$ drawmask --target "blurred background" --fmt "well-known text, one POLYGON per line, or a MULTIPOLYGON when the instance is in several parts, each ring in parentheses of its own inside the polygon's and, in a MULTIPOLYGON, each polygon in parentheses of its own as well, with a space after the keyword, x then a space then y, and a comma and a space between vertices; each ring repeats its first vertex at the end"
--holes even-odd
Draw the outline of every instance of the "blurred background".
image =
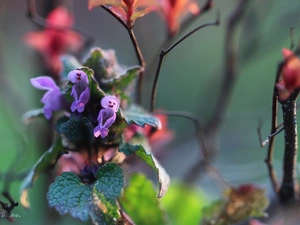
MULTIPOLYGON (((261 148, 256 130, 260 120, 263 121, 262 133, 264 139, 270 130, 272 93, 277 65, 282 58, 281 49, 290 47, 290 28, 295 27, 295 40, 298 41, 300 34, 299 28, 300 20, 300 2, 295 0, 253 0, 241 22, 235 40, 238 50, 238 76, 224 122, 221 127, 217 141, 219 151, 216 156, 213 163, 231 184, 255 183, 268 190, 268 194, 273 195, 264 159, 268 148, 261 148)), ((28 125, 22 124, 21 117, 28 110, 41 107, 40 100, 42 93, 30 85, 29 78, 43 75, 42 60, 33 49, 25 45, 23 40, 25 33, 39 29, 26 18, 26 1, 2 0, 0 4, 0 162, 0 190, 2 190, 6 171, 26 172, 50 145, 45 139, 45 135, 49 131, 42 119, 28 125)), ((165 59, 160 76, 157 97, 157 108, 168 110, 182 110, 195 113, 203 123, 210 117, 215 107, 224 68, 224 45, 226 24, 228 17, 239 1, 235 0, 215 0, 214 8, 192 24, 184 33, 205 22, 215 20, 218 9, 221 13, 221 25, 217 27, 208 27, 194 34, 173 50, 165 59)), ((74 12, 75 26, 94 38, 94 45, 106 49, 114 49, 120 64, 130 66, 137 64, 136 57, 126 30, 112 17, 99 7, 88 12, 86 0, 38 0, 38 15, 45 16, 54 6, 63 5, 74 12)), ((180 180, 188 170, 200 157, 193 124, 186 119, 171 117, 168 124, 169 128, 175 131, 176 137, 167 147, 157 154, 162 164, 173 180, 180 180)), ((59 224, 81 224, 65 215, 62 219, 52 219, 59 216, 53 210, 49 210, 46 200, 47 177, 41 176, 36 182, 30 192, 32 205, 30 211, 26 211, 20 206, 14 209, 14 213, 20 214, 21 218, 15 220, 15 224, 59 224)), ((166 35, 166 25, 161 16, 155 12, 137 20, 135 27, 136 36, 147 63, 158 57, 159 49, 166 35)), ((221 190, 204 174, 196 182, 195 186, 203 191, 206 199, 220 198, 221 190)), ((150 105, 150 95, 155 68, 147 68, 143 104, 148 110, 150 105)), ((276 139, 275 154, 275 167, 280 177, 283 152, 283 135, 279 134, 276 139)), ((18 200, 20 181, 11 183, 11 195, 18 200)), ((8 224, 7 220, 0 220, 0 224, 8 224)), ((198 4, 204 4, 202 0, 198 4)))

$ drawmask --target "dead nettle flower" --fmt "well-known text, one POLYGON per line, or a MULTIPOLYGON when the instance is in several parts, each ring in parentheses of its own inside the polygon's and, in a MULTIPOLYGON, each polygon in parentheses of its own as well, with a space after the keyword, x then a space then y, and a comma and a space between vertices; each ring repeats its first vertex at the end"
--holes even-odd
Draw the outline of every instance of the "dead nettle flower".
POLYGON ((132 28, 136 19, 145 15, 153 11, 158 9, 158 2, 155 0, 101 0, 89 0, 89 7, 88 5, 89 10, 90 10, 95 7, 99 6, 108 5, 110 6, 110 10, 116 15, 125 23, 126 23, 129 28, 132 28))
POLYGON ((74 70, 70 72, 69 71, 68 77, 69 81, 73 83, 71 94, 71 95, 74 99, 74 101, 71 106, 71 111, 73 112, 77 110, 80 113, 84 112, 85 106, 89 100, 90 96, 90 89, 88 85, 89 83, 88 77, 87 77, 86 73, 80 70, 74 70))
POLYGON ((101 106, 104 108, 100 110, 100 111, 97 118, 98 122, 98 127, 97 125, 94 129, 94 136, 97 137, 101 136, 103 138, 107 136, 109 132, 108 128, 115 122, 116 118, 116 112, 118 111, 119 107, 119 100, 114 96, 105 96, 101 101, 101 106))
POLYGON ((31 46, 39 51, 43 56, 47 66, 56 76, 62 69, 62 64, 59 57, 68 50, 76 51, 80 49, 83 45, 82 39, 78 34, 68 28, 71 28, 74 22, 72 17, 65 8, 59 7, 50 12, 46 20, 48 26, 42 31, 33 32, 29 33, 25 36, 25 42, 31 46))
POLYGON ((196 0, 157 0, 161 2, 160 3, 161 12, 168 25, 169 34, 172 36, 176 34, 180 28, 180 23, 183 18, 189 13, 196 15, 200 13, 200 9, 199 8, 196 0))
POLYGON ((51 78, 46 76, 43 76, 39 77, 30 79, 31 84, 36 88, 41 90, 45 90, 47 91, 44 95, 41 100, 42 103, 44 103, 44 114, 47 119, 50 119, 52 116, 52 112, 58 110, 63 109, 64 103, 64 98, 59 88, 56 84, 54 80, 51 78))
POLYGON ((287 49, 283 49, 282 51, 284 59, 287 61, 286 63, 283 67, 281 74, 281 79, 276 85, 277 88, 279 93, 279 100, 283 101, 288 99, 295 89, 300 88, 300 62, 299 58, 297 58, 291 50, 287 49))

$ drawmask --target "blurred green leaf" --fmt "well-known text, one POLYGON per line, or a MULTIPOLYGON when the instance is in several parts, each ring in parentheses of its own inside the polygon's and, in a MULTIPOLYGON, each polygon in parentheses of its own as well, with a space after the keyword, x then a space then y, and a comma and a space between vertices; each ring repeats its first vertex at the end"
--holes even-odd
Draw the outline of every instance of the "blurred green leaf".
POLYGON ((85 117, 72 115, 70 118, 66 117, 66 116, 59 118, 56 124, 55 125, 55 129, 56 129, 58 133, 62 134, 69 140, 73 143, 91 143, 94 139, 93 131, 93 127, 89 120, 85 117))
POLYGON ((92 49, 90 53, 88 55, 86 60, 83 65, 92 69, 93 69, 95 76, 95 77, 98 81, 106 77, 108 73, 105 67, 104 66, 105 60, 102 53, 102 49, 98 48, 94 48, 96 49, 92 49))
POLYGON ((170 182, 170 178, 163 167, 162 167, 153 155, 149 152, 141 145, 132 145, 128 143, 124 144, 124 143, 120 145, 119 150, 119 151, 124 153, 125 155, 129 155, 133 153, 134 153, 151 167, 156 171, 158 177, 159 187, 159 192, 158 197, 160 198, 164 196, 168 189, 170 182))
POLYGON ((152 115, 144 109, 143 108, 136 105, 131 105, 128 109, 123 111, 122 113, 124 117, 127 124, 135 124, 141 127, 144 127, 145 125, 149 125, 156 128, 160 129, 161 128, 161 124, 160 120, 156 117, 152 115))
POLYGON ((96 176, 97 179, 94 184, 84 184, 76 174, 71 172, 62 173, 59 177, 56 178, 55 182, 51 184, 47 196, 48 202, 51 207, 54 207, 62 215, 69 213, 72 217, 86 222, 90 216, 94 224, 101 225, 115 225, 115 220, 120 218, 119 209, 116 203, 116 198, 121 195, 121 191, 124 185, 123 170, 116 164, 112 163, 108 163, 98 169, 96 176))
POLYGON ((28 190, 33 184, 34 180, 38 177, 40 173, 44 172, 47 169, 55 164, 60 155, 64 152, 64 148, 62 144, 61 138, 59 137, 51 147, 49 150, 45 152, 35 164, 23 181, 21 185, 20 192, 21 195, 20 200, 21 204, 26 208, 30 208, 30 203, 28 197, 28 190))
POLYGON ((63 67, 63 69, 60 75, 64 80, 68 80, 68 76, 69 72, 76 69, 77 68, 81 67, 81 65, 75 57, 71 55, 64 55, 59 59, 61 59, 63 67))
POLYGON ((114 93, 119 94, 121 94, 124 89, 128 87, 133 81, 135 81, 139 74, 142 69, 140 66, 135 66, 130 68, 122 75, 121 75, 117 78, 111 79, 104 82, 103 83, 103 90, 106 92, 108 92, 114 89, 114 93))
POLYGON ((119 198, 119 200, 122 206, 128 214, 137 225, 162 225, 167 224, 166 222, 165 213, 162 209, 160 203, 156 197, 156 194, 152 182, 147 179, 143 174, 134 174, 130 177, 129 184, 125 189, 123 196, 119 198))
POLYGON ((21 119, 23 122, 23 123, 27 124, 34 120, 34 119, 39 118, 44 118, 44 109, 42 108, 38 109, 31 110, 29 111, 24 114, 23 115, 21 119))
POLYGON ((203 225, 224 225, 237 223, 245 220, 252 217, 261 217, 266 215, 264 211, 267 207, 269 203, 268 199, 265 195, 265 190, 261 189, 250 184, 242 185, 238 187, 232 187, 225 191, 224 195, 224 199, 216 201, 209 206, 203 210, 204 216, 203 225))
POLYGON ((199 225, 199 221, 201 220, 202 215, 201 211, 206 203, 206 199, 203 193, 202 194, 199 190, 192 186, 187 185, 183 183, 177 183, 172 180, 171 184, 166 195, 162 199, 162 204, 166 210, 169 217, 172 225, 181 225, 185 224, 192 225, 199 225))

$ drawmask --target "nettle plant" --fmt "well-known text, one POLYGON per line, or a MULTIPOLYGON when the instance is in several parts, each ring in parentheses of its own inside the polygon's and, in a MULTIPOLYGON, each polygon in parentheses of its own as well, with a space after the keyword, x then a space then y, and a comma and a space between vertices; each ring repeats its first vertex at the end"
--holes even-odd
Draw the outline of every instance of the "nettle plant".
MULTIPOLYGON (((170 178, 153 154, 153 135, 163 140, 171 137, 163 119, 154 113, 158 79, 164 58, 174 48, 193 33, 205 27, 220 25, 219 17, 214 21, 199 26, 175 42, 179 34, 183 31, 197 18, 210 10, 213 6, 212 0, 207 0, 201 8, 193 0, 147 0, 143 1, 133 0, 88 0, 88 8, 101 7, 119 21, 128 33, 136 54, 139 64, 134 66, 120 66, 113 50, 104 50, 99 47, 91 48, 81 60, 66 52, 78 52, 91 44, 91 38, 73 26, 73 18, 64 7, 55 8, 45 20, 37 15, 34 2, 28 0, 28 15, 32 22, 43 27, 43 31, 33 32, 26 35, 25 42, 39 51, 44 60, 49 76, 42 76, 30 79, 32 86, 44 93, 41 101, 43 108, 29 111, 23 117, 24 122, 28 122, 37 117, 44 117, 53 130, 55 138, 50 149, 44 153, 34 165, 22 183, 20 202, 26 208, 30 208, 29 191, 39 174, 51 170, 56 176, 47 193, 47 200, 50 207, 54 207, 61 215, 70 214, 73 218, 85 221, 91 219, 94 224, 108 225, 119 224, 142 224, 157 225, 172 224, 173 219, 167 217, 157 198, 162 198, 166 193, 170 184, 170 178), (159 12, 167 22, 167 38, 164 44, 165 49, 160 52, 152 89, 150 112, 142 107, 141 100, 146 64, 133 31, 135 20, 153 11, 159 12), (130 173, 128 168, 134 160, 129 160, 124 168, 124 161, 134 155, 152 168, 157 173, 158 194, 151 181, 142 173, 130 173)), ((203 127, 196 116, 186 112, 158 112, 162 114, 184 117, 194 122, 197 133, 197 138, 203 157, 188 171, 187 180, 189 184, 203 168, 216 180, 223 183, 225 191, 221 200, 214 202, 203 210, 202 225, 226 225, 240 222, 249 218, 265 216, 264 210, 269 205, 264 190, 248 183, 237 187, 228 184, 210 162, 214 146, 206 140, 213 140, 222 122, 237 75, 236 68, 236 49, 233 38, 237 27, 250 0, 242 0, 230 16, 226 28, 224 80, 222 84, 218 103, 210 121, 203 127)), ((283 50, 284 60, 279 67, 274 86, 271 135, 261 145, 269 144, 268 156, 266 160, 272 184, 282 203, 294 204, 298 202, 297 190, 295 183, 295 162, 297 151, 296 101, 300 88, 300 61, 292 50, 283 50), (272 158, 275 134, 285 130, 285 148, 283 181, 280 189, 272 165, 272 158), (278 102, 282 104, 283 118, 283 126, 277 126, 277 108, 278 102)), ((5 197, 9 199, 10 205, 0 202, 1 206, 9 214, 17 204, 6 192, 5 197)), ((251 220, 249 224, 262 224, 256 220, 251 220)), ((153 69, 151 61, 149 70, 153 69)))

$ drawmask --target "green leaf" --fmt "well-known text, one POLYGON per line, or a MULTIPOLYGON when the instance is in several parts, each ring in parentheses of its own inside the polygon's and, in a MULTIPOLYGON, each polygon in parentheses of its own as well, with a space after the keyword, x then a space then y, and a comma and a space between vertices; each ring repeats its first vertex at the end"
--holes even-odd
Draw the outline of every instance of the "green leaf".
POLYGON ((159 129, 161 128, 161 124, 160 120, 156 117, 152 115, 141 107, 140 107, 136 105, 132 105, 126 110, 125 110, 122 112, 123 116, 124 117, 127 124, 135 124, 139 126, 144 127, 146 124, 159 129))
POLYGON ((72 217, 86 222, 90 216, 94 224, 101 225, 115 225, 116 220, 120 218, 119 209, 115 199, 121 195, 121 191, 124 185, 123 170, 116 164, 112 163, 108 163, 98 169, 95 183, 91 184, 84 184, 76 174, 71 172, 62 173, 59 177, 57 177, 54 183, 50 185, 47 195, 48 202, 50 206, 55 208, 62 216, 69 212, 72 217))
POLYGON ((70 71, 74 70, 79 67, 81 67, 81 65, 75 57, 71 55, 66 55, 68 54, 64 55, 60 58, 63 66, 63 69, 60 75, 63 79, 68 80, 68 75, 70 71))
POLYGON ((135 81, 139 74, 142 69, 140 66, 135 66, 130 68, 122 75, 121 75, 117 78, 111 79, 104 82, 103 83, 103 90, 106 92, 108 92, 114 89, 114 93, 119 94, 121 94, 124 89, 128 87, 133 81, 135 81))
POLYGON ((158 196, 159 198, 163 197, 166 192, 167 192, 170 182, 170 178, 163 167, 162 167, 153 155, 149 152, 141 145, 132 145, 128 143, 126 144, 121 144, 119 151, 124 153, 125 155, 129 155, 133 153, 134 153, 151 167, 156 171, 158 177, 159 187, 159 192, 158 196))
POLYGON ((133 174, 129 181, 129 185, 125 188, 123 196, 119 198, 119 200, 123 208, 137 225, 162 225, 166 224, 165 214, 161 207, 160 203, 156 197, 156 193, 153 186, 152 182, 148 180, 143 174, 133 174))
POLYGON ((237 223, 253 217, 261 217, 267 215, 263 212, 267 207, 269 203, 268 199, 265 195, 265 190, 256 187, 250 184, 242 185, 238 187, 232 187, 225 191, 224 198, 213 203, 209 206, 205 208, 203 212, 204 216, 203 225, 224 225, 237 223))
POLYGON ((42 117, 44 118, 44 110, 42 107, 41 109, 37 109, 31 110, 29 111, 24 114, 23 115, 21 119, 23 122, 23 123, 27 124, 34 120, 34 119, 42 117))
POLYGON ((89 120, 85 117, 77 116, 74 115, 69 118, 64 116, 64 117, 59 118, 55 126, 55 130, 56 129, 58 133, 62 134, 70 141, 74 143, 91 143, 94 139, 93 131, 93 127, 89 120))
POLYGON ((102 53, 102 49, 98 48, 95 48, 94 50, 93 48, 87 57, 87 59, 83 65, 93 70, 95 74, 95 77, 98 81, 106 77, 108 73, 105 67, 104 66, 105 60, 102 53))
POLYGON ((183 183, 175 182, 174 183, 173 179, 171 184, 166 195, 162 199, 162 205, 166 210, 169 217, 172 225, 181 225, 185 224, 192 225, 199 225, 199 221, 201 220, 202 216, 201 210, 202 210, 207 201, 203 193, 198 189, 192 186, 187 185, 183 183))
POLYGON ((45 152, 35 164, 23 181, 21 185, 20 191, 21 193, 20 201, 22 205, 26 208, 30 208, 30 204, 28 198, 28 190, 33 184, 34 180, 38 177, 40 173, 44 172, 47 169, 55 164, 60 155, 64 152, 64 148, 62 144, 61 138, 59 137, 48 151, 45 152))

